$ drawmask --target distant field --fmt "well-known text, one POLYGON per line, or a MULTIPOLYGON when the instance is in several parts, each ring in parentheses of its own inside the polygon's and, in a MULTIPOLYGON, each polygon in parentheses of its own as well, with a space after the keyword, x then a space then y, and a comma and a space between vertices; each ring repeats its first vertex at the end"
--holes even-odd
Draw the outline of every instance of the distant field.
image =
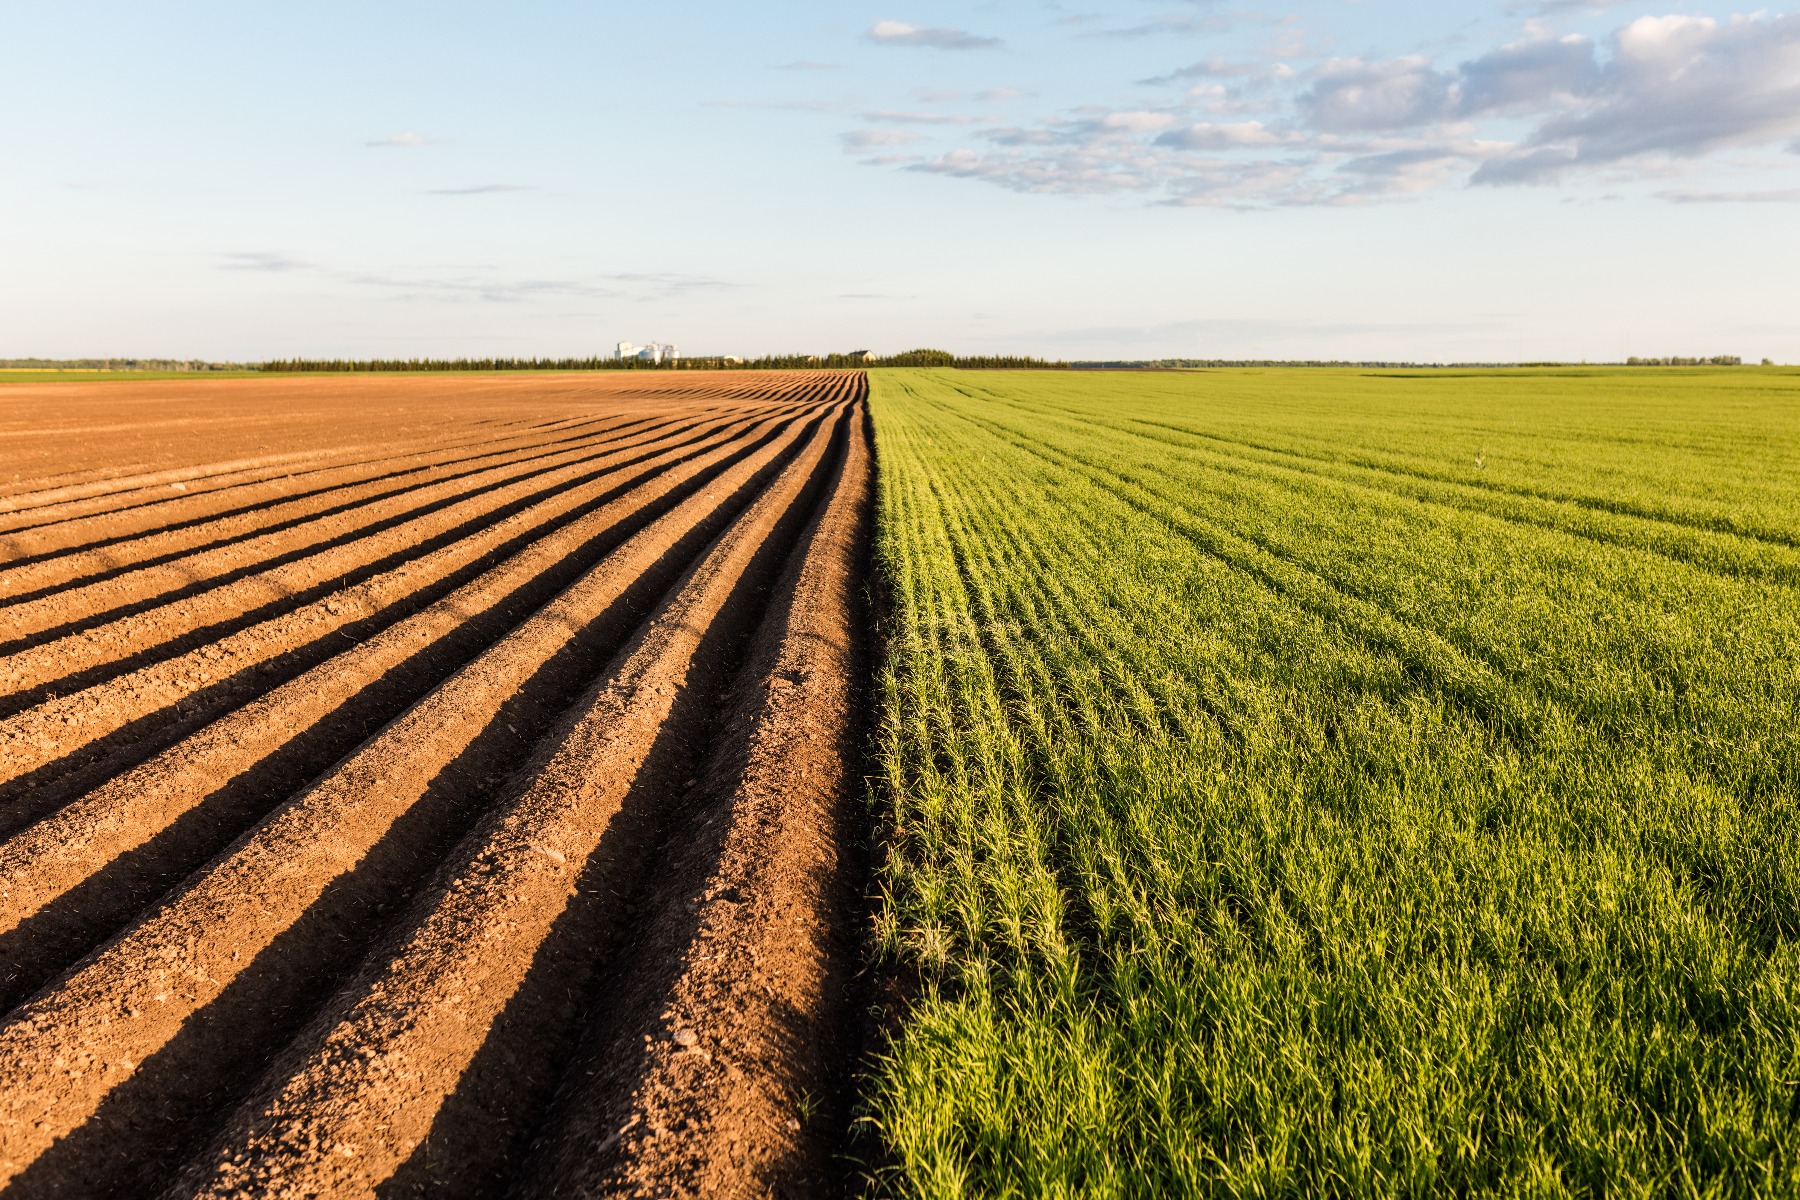
POLYGON ((1800 383, 1794 371, 1269 372, 1150 374, 879 372, 872 379, 880 479, 877 560, 890 594, 878 751, 894 845, 881 872, 877 932, 889 965, 917 988, 866 1103, 888 1190, 904 1195, 1795 1195, 1800 1189, 1800 383))
POLYGON ((194 381, 225 378, 242 378, 261 374, 253 371, 146 371, 52 370, 0 368, 0 384, 67 382, 137 382, 176 379, 194 381))

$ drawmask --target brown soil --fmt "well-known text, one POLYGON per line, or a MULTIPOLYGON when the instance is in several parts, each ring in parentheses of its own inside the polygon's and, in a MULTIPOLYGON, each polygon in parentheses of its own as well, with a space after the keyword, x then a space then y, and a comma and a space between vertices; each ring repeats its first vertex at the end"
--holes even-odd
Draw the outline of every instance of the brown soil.
POLYGON ((0 401, 0 760, 0 1189, 10 1196, 807 1195, 840 1189, 855 943, 856 779, 864 660, 861 582, 870 500, 864 381, 859 373, 257 380, 14 387, 0 401))

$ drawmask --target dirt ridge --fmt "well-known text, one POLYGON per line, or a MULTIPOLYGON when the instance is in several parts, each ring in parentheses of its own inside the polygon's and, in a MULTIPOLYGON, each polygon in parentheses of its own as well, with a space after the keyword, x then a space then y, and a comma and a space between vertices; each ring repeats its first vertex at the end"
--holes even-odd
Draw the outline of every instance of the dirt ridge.
POLYGON ((828 1090, 844 1014, 833 982, 857 953, 842 911, 861 655, 853 582, 868 518, 866 381, 856 372, 794 372, 667 380, 395 381, 338 389, 267 383, 350 425, 333 437, 289 422, 265 445, 209 384, 147 391, 146 411, 87 395, 94 422, 227 451, 180 462, 178 445, 146 441, 124 469, 62 461, 47 437, 3 497, 15 517, 71 511, 32 544, 0 531, 0 548, 38 556, 0 591, 0 624, 29 640, 60 596, 66 632, 0 657, 0 1077, 0 1191, 12 1196, 593 1194, 627 1179, 646 1194, 769 1194, 829 1178, 832 1130, 787 1128, 796 1086, 828 1090), (645 1036, 631 995, 763 1014, 713 1023, 754 1078, 711 1116, 662 1057, 635 1072, 589 1075, 594 1048, 645 1036), (808 924, 750 922, 731 934, 750 953, 794 964, 778 1037, 769 1004, 702 948, 718 935, 722 889, 768 889, 771 913, 805 902, 808 924), (597 1145, 587 1115, 652 1102, 715 1135, 717 1152, 700 1165, 624 1138, 597 1145), (714 881, 704 933, 686 927, 695 879, 714 881), (207 479, 211 491, 166 494, 168 486, 207 479))

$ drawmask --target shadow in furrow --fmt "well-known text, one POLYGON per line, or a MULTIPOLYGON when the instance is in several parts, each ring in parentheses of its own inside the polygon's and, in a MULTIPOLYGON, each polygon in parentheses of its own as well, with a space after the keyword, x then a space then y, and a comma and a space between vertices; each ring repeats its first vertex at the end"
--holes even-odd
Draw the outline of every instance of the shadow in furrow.
MULTIPOLYGON (((74 617, 61 624, 0 643, 0 655, 9 654, 156 609, 174 606, 193 596, 227 586, 248 577, 353 544, 459 504, 545 476, 608 457, 605 451, 597 451, 572 460, 515 472, 510 463, 470 474, 491 474, 495 477, 481 485, 455 492, 315 542, 304 543, 215 574, 195 577, 187 585, 74 617)), ((625 461, 597 469, 507 507, 517 512, 519 503, 533 503, 556 491, 586 483, 620 467, 661 452, 652 448, 625 461)), ((495 513, 505 514, 506 509, 496 509, 463 523, 451 532, 460 537, 495 513)), ((142 569, 134 564, 123 575, 142 569)), ((177 562, 192 555, 177 555, 177 562)))
MULTIPOLYGON (((686 684, 615 816, 578 878, 575 895, 536 951, 524 981, 496 1018, 486 1039, 434 1120, 430 1133, 377 1193, 384 1197, 493 1197, 505 1193, 550 1108, 566 1066, 579 1045, 592 1009, 619 985, 606 969, 622 939, 641 921, 642 893, 659 869, 669 839, 692 836, 688 818, 695 793, 684 792, 683 783, 708 756, 753 638, 796 541, 815 510, 838 456, 828 451, 797 498, 770 532, 698 647, 686 684)), ((843 440, 844 418, 838 416, 833 446, 843 440)))
MULTIPOLYGON (((521 456, 512 460, 428 478, 355 497, 329 507, 302 513, 209 541, 172 549, 164 553, 108 567, 3 598, 0 608, 30 602, 55 593, 97 584, 143 570, 322 521, 374 504, 490 471, 515 466, 546 457, 561 451, 521 456)), ((9 560, 9 568, 84 555, 114 545, 133 542, 181 530, 208 525, 326 494, 368 488, 391 478, 433 470, 454 464, 435 464, 369 479, 360 479, 308 492, 275 497, 233 512, 205 515, 189 521, 118 535, 81 546, 42 552, 9 560)), ((653 446, 688 432, 704 422, 696 420, 643 443, 653 446)), ((592 444, 597 450, 623 438, 607 438, 592 444)), ((282 560, 272 558, 262 561, 265 566, 282 560)), ((640 429, 632 431, 642 436, 653 431, 640 429)))
MULTIPOLYGON (((521 550, 642 485, 651 475, 720 448, 713 442, 656 469, 630 477, 569 511, 523 531, 438 581, 422 587, 387 608, 250 667, 133 722, 34 771, 0 785, 0 837, 9 836, 102 782, 163 750, 217 717, 245 704, 359 642, 424 609, 521 550)), ((710 469, 614 525, 621 537, 604 534, 585 547, 579 567, 575 560, 545 578, 568 582, 609 549, 780 433, 783 427, 774 427, 733 450, 710 469)), ((143 667, 148 654, 127 662, 110 674, 115 677, 143 667)), ((72 692, 88 684, 53 684, 72 692)))
MULTIPOLYGON (((703 1024, 709 1013, 671 1010, 714 896, 734 905, 775 904, 804 922, 810 892, 827 912, 826 961, 816 1007, 799 1007, 762 988, 749 970, 733 986, 758 995, 757 1046, 738 1046, 726 1033, 714 1044, 728 1073, 738 1069, 732 1058, 747 1052, 745 1067, 797 1105, 806 1097, 806 1123, 787 1147, 755 1168, 754 1194, 806 1196, 848 1193, 847 1162, 854 1066, 861 1047, 856 1015, 874 999, 868 978, 855 975, 863 953, 855 917, 867 910, 861 891, 871 858, 859 796, 852 787, 868 732, 869 598, 858 585, 850 595, 848 666, 851 675, 847 724, 836 730, 818 730, 841 746, 847 775, 834 786, 836 796, 807 821, 817 821, 833 856, 786 893, 766 879, 749 895, 721 874, 733 828, 757 828, 762 839, 783 837, 778 816, 738 790, 751 776, 751 753, 765 715, 760 702, 768 677, 796 633, 788 624, 799 600, 800 573, 833 497, 828 490, 809 514, 808 527, 794 546, 719 721, 709 736, 701 782, 676 820, 664 819, 650 860, 656 866, 636 896, 637 913, 612 968, 618 983, 604 992, 588 1015, 579 1051, 568 1061, 554 1106, 505 1195, 517 1198, 642 1192, 620 1172, 628 1124, 643 1117, 650 1072, 649 1041, 688 1019, 703 1024)), ((668 1138, 731 1137, 729 1115, 717 1127, 658 1130, 668 1138)), ((853 542, 853 561, 865 567, 870 551, 866 507, 853 542)), ((660 1185, 675 1194, 703 1185, 693 1179, 660 1176, 660 1185)), ((827 463, 833 488, 848 464, 841 451, 827 463)), ((853 413, 852 420, 873 445, 863 413, 853 413)))
POLYGON ((786 467, 806 441, 802 435, 670 550, 608 609, 535 673, 460 756, 435 777, 423 798, 389 829, 354 869, 337 878, 294 925, 283 932, 172 1039, 108 1094, 96 1113, 13 1179, 9 1196, 137 1197, 155 1194, 215 1131, 218 1122, 349 975, 444 855, 464 836, 495 799, 495 782, 525 765, 538 741, 588 688, 647 614, 725 527, 786 467))
MULTIPOLYGON (((461 540, 569 489, 580 487, 668 451, 663 447, 550 486, 479 514, 445 531, 276 600, 215 623, 187 630, 169 640, 63 678, 0 697, 0 720, 32 707, 55 695, 69 694, 181 654, 320 599, 461 540)), ((134 612, 169 606, 177 609, 181 598, 226 585, 232 580, 215 578, 129 607, 134 612)), ((311 556, 381 531, 370 528, 295 555, 269 560, 233 574, 235 578, 254 575, 291 558, 311 556)), ((15 649, 118 619, 123 609, 81 620, 1 649, 15 649)), ((620 479, 583 509, 622 496, 653 472, 640 472, 620 479)), ((688 454, 654 469, 660 471, 704 453, 703 437, 692 440, 688 454)), ((475 492, 452 498, 451 503, 468 499, 475 492)))
MULTIPOLYGON (((400 456, 390 456, 321 465, 281 475, 271 474, 261 478, 171 496, 163 495, 110 509, 102 508, 89 512, 65 515, 30 525, 17 526, 0 532, 0 540, 10 536, 85 520, 111 519, 146 508, 224 494, 237 490, 265 484, 277 479, 302 479, 306 476, 373 465, 402 458, 415 458, 519 439, 513 438, 497 438, 461 446, 428 448, 400 456)), ((535 447, 522 446, 509 450, 492 450, 443 463, 404 468, 371 476, 357 482, 375 482, 441 466, 453 465, 522 452, 535 447)), ((244 505, 235 509, 157 527, 149 532, 184 528, 229 516, 258 511, 267 505, 267 500, 244 505)), ((140 535, 109 538, 80 547, 52 552, 51 556, 91 549, 140 535)), ((347 485, 334 485, 284 497, 288 500, 325 493, 347 485)), ((602 430, 542 444, 538 448, 563 444, 610 430, 602 430)))
MULTIPOLYGON (((323 721, 237 777, 151 841, 115 859, 94 876, 0 937, 0 1012, 10 1008, 111 935, 146 906, 237 837, 295 790, 295 782, 318 776, 604 558, 607 553, 703 487, 715 476, 781 433, 778 426, 724 460, 712 472, 633 513, 444 638, 430 644, 365 689, 323 721)), ((28 809, 33 821, 80 796, 87 788, 142 761, 220 714, 210 709, 201 715, 158 714, 120 732, 118 752, 52 786, 26 792, 6 822, 9 834, 31 822, 17 819, 28 809), (139 728, 155 719, 166 722, 161 727, 139 728)), ((342 648, 329 638, 296 651, 280 664, 278 681, 258 680, 259 695, 342 648)), ((360 639, 401 618, 385 612, 349 631, 360 639)), ((549 531, 539 529, 495 551, 496 556, 509 555, 549 531)), ((215 708, 238 708, 249 697, 234 693, 215 708)), ((431 589, 446 594, 467 580, 459 577, 431 589)), ((423 609, 435 596, 408 599, 409 609, 423 609)), ((492 566, 484 560, 460 575, 492 566)))

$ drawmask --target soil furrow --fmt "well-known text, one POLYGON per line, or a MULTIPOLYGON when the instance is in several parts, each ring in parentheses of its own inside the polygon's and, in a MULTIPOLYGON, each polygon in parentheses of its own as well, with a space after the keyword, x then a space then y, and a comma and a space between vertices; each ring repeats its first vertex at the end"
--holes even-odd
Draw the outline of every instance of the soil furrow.
POLYGON ((10 714, 213 641, 278 614, 297 609, 468 536, 562 490, 596 480, 621 464, 610 456, 599 465, 589 460, 498 485, 477 495, 436 508, 420 518, 389 525, 373 535, 348 540, 313 554, 154 606, 145 606, 123 617, 91 625, 78 623, 72 631, 0 659, 0 713, 10 714))
MULTIPOLYGON (((0 487, 42 491, 36 480, 144 473, 283 454, 332 452, 348 447, 419 447, 471 433, 546 426, 559 420, 655 411, 692 398, 670 393, 688 378, 654 383, 632 373, 570 375, 450 375, 426 377, 331 376, 139 383, 8 385, 0 418, 0 487)), ((758 382, 739 375, 710 381, 739 403, 758 382)))
POLYGON ((157 1165, 144 1162, 146 1130, 161 1138, 174 1136, 188 1107, 212 1104, 242 1069, 244 1023, 260 1013, 277 1024, 316 983, 283 984, 290 969, 314 979, 343 964, 321 955, 365 934, 378 906, 401 899, 425 863, 412 851, 418 841, 432 843, 474 814, 466 790, 458 804, 432 788, 479 740, 511 734, 504 717, 546 665, 596 623, 626 615, 634 586, 687 560, 679 548, 713 536, 794 449, 798 430, 741 462, 647 528, 260 825, 223 858, 50 991, 13 1013, 0 1028, 0 1186, 17 1179, 29 1192, 67 1179, 71 1168, 106 1179, 125 1156, 132 1169, 88 1191, 138 1188, 157 1165), (217 1019, 188 1031, 189 1019, 230 990, 240 1027, 227 1030, 217 1019), (205 1058, 182 1052, 210 1037, 232 1042, 238 1050, 205 1058), (97 1124, 91 1121, 115 1092, 125 1095, 97 1124), (53 1160, 24 1180, 26 1170, 47 1156, 53 1160), (168 1079, 170 1061, 182 1063, 179 1079, 168 1079))
POLYGON ((870 505, 866 380, 857 372, 302 377, 12 389, 0 423, 0 878, 0 1192, 9 1197, 410 1195, 807 1194, 841 1191, 848 1071, 861 1037, 850 993, 864 862, 854 791, 867 651, 859 597, 870 505))
MULTIPOLYGON (((313 479, 287 475, 265 484, 252 495, 205 495, 179 507, 174 500, 143 506, 129 515, 113 513, 0 537, 0 552, 5 552, 11 565, 0 581, 0 591, 10 604, 31 598, 31 589, 92 583, 97 574, 165 561, 182 552, 193 553, 346 511, 357 505, 416 490, 433 483, 474 474, 486 460, 524 461, 520 456, 551 453, 543 443, 436 460, 421 455, 381 462, 387 469, 371 474, 361 469, 319 471, 313 479)), ((626 438, 648 434, 657 423, 632 421, 624 431, 590 435, 596 444, 614 444, 626 438)))
POLYGON ((86 483, 77 483, 35 491, 20 492, 0 497, 0 512, 16 512, 77 500, 168 484, 238 474, 262 468, 286 467, 297 462, 314 461, 330 457, 335 453, 352 453, 363 447, 347 448, 341 451, 299 452, 226 462, 208 463, 86 483))
MULTIPOLYGON (((288 682, 236 708, 205 729, 138 768, 116 777, 0 845, 0 964, 18 971, 20 955, 4 937, 42 909, 162 832, 198 804, 415 657, 432 655, 438 645, 498 608, 515 608, 527 586, 555 577, 571 559, 595 557, 609 547, 615 528, 651 511, 666 498, 704 484, 704 475, 753 447, 764 425, 733 430, 729 440, 703 457, 676 464, 647 463, 658 472, 618 498, 537 540, 471 583, 288 682)), ((463 542, 432 555, 450 560, 470 551, 463 542)), ((88 925, 96 905, 86 905, 75 915, 88 925)), ((411 571, 431 571, 430 559, 415 564, 411 571)), ((115 877, 108 892, 123 890, 115 877)), ((155 865, 167 870, 167 855, 155 865)), ((371 590, 378 580, 355 590, 371 590)), ((362 601, 346 596, 346 606, 362 601)))
POLYGON ((618 453, 604 448, 583 446, 498 464, 436 480, 422 487, 374 497, 333 515, 320 517, 153 566, 140 567, 93 583, 72 586, 38 600, 0 607, 0 644, 11 645, 89 620, 104 621, 168 597, 187 595, 209 585, 218 586, 251 571, 261 571, 431 517, 463 510, 480 496, 498 494, 560 471, 569 473, 618 453))
MULTIPOLYGON (((268 1191, 272 1184, 336 1196, 373 1195, 426 1138, 445 1099, 455 1090, 578 890, 577 886, 659 739, 665 738, 680 694, 693 686, 694 656, 742 591, 753 562, 813 483, 833 435, 825 428, 717 541, 672 597, 659 607, 603 680, 528 767, 520 792, 463 845, 428 896, 423 917, 325 1012, 276 1092, 259 1100, 176 1193, 216 1196, 268 1191)), ((465 1164, 458 1176, 476 1182, 465 1164)))
MULTIPOLYGON (((184 482, 180 481, 0 515, 0 546, 11 545, 16 538, 74 539, 82 528, 102 524, 112 529, 155 528, 163 512, 188 508, 217 509, 223 504, 248 505, 322 476, 342 475, 354 479, 372 479, 403 473, 414 468, 385 469, 388 464, 426 459, 444 463, 467 461, 518 451, 527 447, 509 443, 548 444, 543 434, 519 434, 506 437, 470 436, 424 441, 408 447, 390 445, 347 447, 348 459, 338 455, 184 482)), ((565 428, 580 428, 597 422, 577 422, 565 428)))
MULTIPOLYGON (((22 519, 36 521, 47 515, 45 509, 67 510, 74 514, 122 512, 142 501, 144 494, 202 495, 212 491, 245 486, 269 478, 299 477, 329 470, 354 468, 421 454, 433 454, 527 438, 555 429, 589 425, 593 421, 572 418, 535 427, 524 433, 494 438, 485 433, 425 438, 408 444, 386 441, 264 457, 251 463, 201 463, 127 477, 112 477, 43 489, 41 493, 13 493, 0 499, 0 520, 22 519), (53 495, 57 498, 32 502, 33 495, 53 495), (93 490, 93 485, 119 485, 109 489, 93 490), (106 509, 122 500, 133 501, 125 505, 106 509)), ((51 519, 69 519, 61 514, 51 519)))
MULTIPOLYGON (((540 528, 597 500, 628 488, 658 469, 669 470, 714 452, 718 441, 734 433, 712 431, 702 440, 618 465, 594 478, 576 480, 547 498, 417 557, 300 607, 286 609, 269 618, 192 649, 45 700, 0 720, 0 800, 7 796, 6 784, 49 764, 69 760, 81 750, 150 715, 179 705, 196 706, 193 697, 206 692, 209 708, 241 701, 275 683, 269 663, 330 635, 352 628, 367 637, 368 623, 475 562, 528 529, 540 528)), ((685 464, 669 478, 670 487, 690 474, 685 464)))
POLYGON ((703 1195, 708 1196, 818 1195, 843 1189, 843 1171, 833 1160, 849 1120, 843 1066, 856 1051, 851 985, 860 950, 850 916, 857 911, 862 852, 855 787, 862 731, 860 686, 867 653, 862 575, 872 494, 866 430, 860 410, 829 494, 792 557, 705 773, 698 803, 663 853, 648 913, 611 971, 624 982, 596 1018, 588 1046, 568 1074, 572 1085, 512 1193, 519 1196, 703 1195))

